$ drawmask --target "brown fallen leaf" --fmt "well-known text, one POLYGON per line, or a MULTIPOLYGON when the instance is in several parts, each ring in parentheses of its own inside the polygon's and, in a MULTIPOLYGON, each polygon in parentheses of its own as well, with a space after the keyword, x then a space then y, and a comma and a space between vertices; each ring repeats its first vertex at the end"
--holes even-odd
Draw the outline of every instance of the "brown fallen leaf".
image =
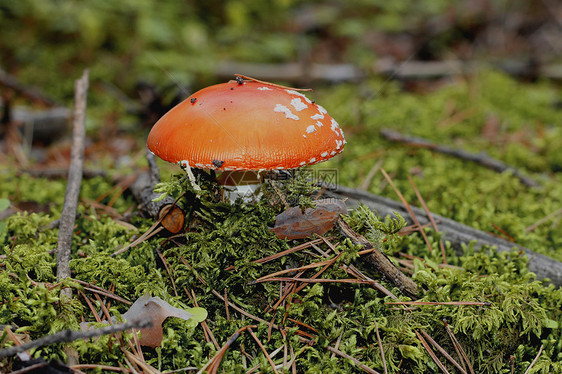
POLYGON ((301 239, 313 236, 313 234, 322 235, 331 229, 340 215, 347 213, 346 205, 343 201, 335 199, 324 199, 315 202, 316 208, 306 208, 304 214, 299 206, 295 207, 289 208, 277 216, 274 227, 269 229, 273 232, 281 239, 301 239))

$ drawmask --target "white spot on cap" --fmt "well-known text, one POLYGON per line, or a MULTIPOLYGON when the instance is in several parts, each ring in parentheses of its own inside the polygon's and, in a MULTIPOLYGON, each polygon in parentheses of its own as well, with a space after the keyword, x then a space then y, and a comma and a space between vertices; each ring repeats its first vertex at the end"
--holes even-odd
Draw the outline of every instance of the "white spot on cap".
POLYGON ((284 170, 285 168, 283 166, 279 166, 274 169, 280 170, 284 170))
POLYGON ((311 164, 315 162, 316 162, 316 158, 311 158, 308 163, 311 164))
POLYGON ((322 106, 318 105, 317 104, 318 109, 321 114, 327 114, 327 112, 322 106))
POLYGON ((324 114, 320 113, 318 113, 313 115, 312 114, 311 119, 315 120, 324 119, 324 114))
POLYGON ((306 164, 306 161, 301 161, 303 162, 299 162, 301 163, 298 165, 303 166, 306 164))
POLYGON ((336 153, 336 151, 333 151, 329 154, 332 156, 334 156, 336 153))
POLYGON ((277 104, 274 109, 274 112, 280 112, 285 114, 286 118, 295 120, 299 120, 299 117, 292 113, 290 109, 287 107, 283 105, 279 104, 277 104))
POLYGON ((287 88, 286 92, 293 95, 297 95, 305 99, 306 102, 310 104, 313 102, 309 99, 303 94, 297 91, 288 89, 287 88))
POLYGON ((261 86, 261 87, 256 88, 261 91, 272 90, 271 88, 265 86, 261 86))
POLYGON ((196 163, 195 166, 195 167, 200 168, 204 168, 204 165, 200 163, 196 163))
POLYGON ((328 156, 328 152, 326 151, 327 152, 323 152, 321 155, 321 157, 327 157, 328 156))
POLYGON ((336 149, 338 150, 342 147, 343 143, 341 140, 337 140, 336 138, 336 149))
POLYGON ((318 127, 322 127, 323 125, 323 123, 319 121, 317 121, 316 124, 318 127))
POLYGON ((314 125, 311 125, 307 127, 306 131, 307 133, 311 133, 316 131, 316 127, 315 129, 314 125))
POLYGON ((291 100, 291 104, 295 109, 296 111, 300 111, 305 109, 309 107, 299 98, 296 98, 291 100))
POLYGON ((332 131, 336 132, 337 133, 338 128, 339 130, 339 125, 332 117, 331 122, 331 127, 332 131))

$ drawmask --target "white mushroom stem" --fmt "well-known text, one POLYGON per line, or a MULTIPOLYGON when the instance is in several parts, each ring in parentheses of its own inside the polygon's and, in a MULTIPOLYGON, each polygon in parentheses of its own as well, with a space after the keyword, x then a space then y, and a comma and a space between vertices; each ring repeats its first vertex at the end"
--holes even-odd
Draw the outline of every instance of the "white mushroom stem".
POLYGON ((196 182, 195 176, 194 175, 189 164, 189 163, 186 162, 184 165, 186 173, 194 190, 197 191, 201 191, 201 189, 196 182))

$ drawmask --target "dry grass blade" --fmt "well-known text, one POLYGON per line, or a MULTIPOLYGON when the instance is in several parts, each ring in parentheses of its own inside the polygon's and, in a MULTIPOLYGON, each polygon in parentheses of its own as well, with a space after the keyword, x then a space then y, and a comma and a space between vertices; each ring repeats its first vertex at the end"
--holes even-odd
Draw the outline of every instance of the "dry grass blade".
POLYGON ((334 353, 339 356, 350 360, 354 362, 355 366, 356 365, 364 371, 371 374, 381 374, 375 370, 370 368, 362 363, 358 360, 351 356, 333 347, 329 346, 327 348, 330 352, 334 353))
POLYGON ((365 280, 357 279, 325 279, 303 278, 281 277, 277 277, 273 278, 270 278, 262 280, 258 280, 251 283, 259 283, 277 281, 299 281, 305 283, 338 283, 361 284, 368 284, 369 282, 365 280))
POLYGON ((217 352, 196 374, 202 374, 207 370, 208 373, 212 373, 217 371, 220 364, 224 355, 228 349, 240 335, 243 332, 249 328, 253 328, 258 327, 255 325, 249 325, 239 329, 229 337, 227 341, 217 352))
POLYGON ((544 223, 557 216, 562 214, 562 209, 558 209, 539 220, 535 223, 533 225, 529 226, 524 230, 527 232, 531 232, 535 230, 537 228, 544 223))
MULTIPOLYGON (((228 305, 232 308, 236 310, 245 316, 259 322, 262 322, 268 324, 269 322, 261 318, 251 314, 227 300, 228 305)), ((214 290, 210 290, 213 294, 224 302, 226 300, 221 294, 214 290)), ((279 329, 279 325, 273 324, 273 328, 279 329)))
POLYGON ((160 219, 154 223, 147 231, 134 241, 123 247, 114 252, 111 256, 113 257, 126 251, 129 249, 154 236, 164 229, 165 228, 161 226, 159 227, 156 226, 160 225, 161 219, 160 219))
MULTIPOLYGON (((220 346, 219 345, 207 322, 202 320, 201 324, 206 332, 212 341, 216 349, 218 350, 220 346)), ((193 300, 193 302, 195 307, 199 307, 199 306, 195 293, 192 288, 191 292, 193 300)))
POLYGON ((311 269, 327 265, 327 264, 332 265, 335 261, 335 259, 329 259, 331 260, 326 260, 315 263, 309 264, 301 267, 283 270, 266 275, 252 282, 251 283, 251 284, 256 283, 258 283, 267 279, 270 278, 276 277, 276 276, 288 273, 295 272, 295 273, 299 271, 304 270, 311 269))
POLYGON ((377 161, 370 170, 365 178, 358 188, 360 190, 367 191, 370 185, 373 178, 380 169, 385 161, 382 157, 377 160, 377 161))
POLYGON ((87 282, 72 278, 71 280, 74 282, 78 283, 85 286, 84 289, 92 292, 100 294, 104 296, 108 297, 125 304, 128 305, 132 305, 132 302, 129 301, 121 297, 116 295, 112 292, 87 282))
POLYGON ((175 295, 177 297, 179 296, 177 292, 176 285, 171 273, 170 268, 166 259, 163 255, 161 251, 157 248, 155 248, 155 250, 162 261, 172 284, 175 295))
POLYGON ((542 344, 537 355, 531 363, 527 369, 524 374, 529 374, 532 368, 536 363, 541 355, 544 347, 542 344))
MULTIPOLYGON (((435 232, 440 232, 437 225, 421 194, 415 185, 410 175, 408 175, 408 179, 413 189, 429 220, 431 225, 435 232)), ((447 264, 445 250, 444 245, 442 240, 440 238, 439 244, 442 254, 444 264, 447 264)), ((422 232, 424 228, 420 228, 422 232)))
POLYGON ((276 259, 287 255, 310 247, 313 245, 321 243, 324 240, 321 238, 319 239, 315 239, 311 241, 304 243, 294 247, 264 258, 253 261, 253 263, 257 263, 262 264, 276 259))
POLYGON ((414 301, 401 301, 397 302, 385 302, 385 304, 394 305, 426 305, 435 306, 442 305, 463 306, 489 306, 493 305, 489 302, 472 302, 468 301, 446 302, 434 302, 414 301))
POLYGON ((272 359, 265 348, 261 342, 252 330, 251 328, 248 328, 247 332, 248 331, 252 337, 256 342, 264 354, 269 363, 273 369, 274 373, 278 374, 278 372, 272 359))
POLYGON ((389 175, 388 175, 384 169, 380 169, 385 178, 398 196, 404 205, 411 217, 415 224, 418 228, 423 237, 426 244, 431 251, 433 251, 431 244, 417 217, 411 208, 411 207, 399 190, 397 189, 389 175))
POLYGON ((105 365, 89 364, 77 364, 79 365, 74 365, 70 367, 72 370, 89 369, 95 369, 99 370, 108 371, 125 372, 129 370, 126 369, 121 367, 114 367, 105 365))
POLYGON ((456 367, 464 374, 467 374, 466 369, 464 368, 445 351, 437 342, 422 329, 421 328, 421 332, 428 341, 446 358, 456 367))
POLYGON ((78 290, 79 295, 81 295, 85 300, 93 315, 96 320, 97 323, 102 322, 92 302, 82 291, 78 290))
POLYGON ((425 340, 421 334, 416 330, 415 332, 418 338, 428 353, 433 360, 442 371, 443 373, 448 374, 450 374, 444 365, 438 358, 429 345, 425 340))
POLYGON ((288 320, 298 325, 309 329, 315 332, 316 333, 318 333, 318 330, 307 324, 296 320, 291 318, 288 318, 288 320))
POLYGON ((447 321, 443 320, 445 328, 458 354, 464 369, 464 363, 466 363, 471 374, 475 374, 472 365, 468 359, 468 358, 462 347, 453 333, 448 324, 447 321))
POLYGON ((143 370, 143 373, 156 374, 160 374, 162 373, 135 355, 130 352, 126 350, 122 349, 123 352, 129 360, 135 364, 143 370))

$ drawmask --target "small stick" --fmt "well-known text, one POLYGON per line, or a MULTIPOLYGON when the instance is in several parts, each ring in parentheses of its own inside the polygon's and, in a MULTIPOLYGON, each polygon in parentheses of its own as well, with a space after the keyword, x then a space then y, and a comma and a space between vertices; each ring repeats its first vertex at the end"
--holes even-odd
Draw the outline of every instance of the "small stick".
POLYGON ((537 355, 531 363, 527 369, 524 374, 528 374, 533 366, 535 365, 542 353, 544 346, 545 345, 541 345, 541 346, 537 355))
MULTIPOLYGON (((339 349, 339 346, 341 342, 341 340, 343 336, 343 330, 338 337, 337 341, 336 339, 335 349, 339 349)), ((331 357, 332 358, 334 358, 336 354, 334 353, 336 352, 332 352, 331 357)))
MULTIPOLYGON (((71 256, 72 239, 83 170, 85 143, 85 121, 87 100, 88 78, 88 70, 85 70, 81 78, 75 81, 75 101, 73 118, 73 129, 71 153, 70 164, 68 175, 68 182, 65 195, 65 199, 61 215, 57 251, 57 279, 62 280, 71 276, 69 264, 71 256)), ((68 288, 61 291, 61 293, 70 298, 72 289, 68 288)))
POLYGON ((147 320, 132 319, 124 323, 91 330, 83 331, 64 330, 54 334, 46 336, 30 342, 0 350, 0 359, 7 357, 12 356, 30 349, 58 343, 66 343, 75 341, 81 339, 88 339, 90 338, 126 330, 133 328, 146 328, 152 326, 152 320, 147 320))
POLYGON ((517 169, 489 156, 484 153, 475 154, 462 150, 454 149, 451 147, 434 143, 422 138, 404 135, 389 129, 382 129, 380 132, 383 137, 392 141, 405 143, 410 146, 429 149, 435 152, 442 153, 462 159, 472 161, 481 165, 491 170, 501 173, 507 171, 511 171, 519 179, 521 183, 528 187, 538 187, 539 183, 531 178, 524 175, 517 169))
POLYGON ((380 351, 383 364, 384 372, 386 374, 388 373, 386 361, 384 353, 384 350, 382 345, 382 341, 380 337, 378 326, 377 321, 376 323, 376 318, 373 319, 375 327, 375 331, 380 351))
POLYGON ((225 305, 226 315, 227 320, 230 320, 230 315, 228 301, 227 292, 227 288, 225 288, 224 291, 224 301, 225 305))

